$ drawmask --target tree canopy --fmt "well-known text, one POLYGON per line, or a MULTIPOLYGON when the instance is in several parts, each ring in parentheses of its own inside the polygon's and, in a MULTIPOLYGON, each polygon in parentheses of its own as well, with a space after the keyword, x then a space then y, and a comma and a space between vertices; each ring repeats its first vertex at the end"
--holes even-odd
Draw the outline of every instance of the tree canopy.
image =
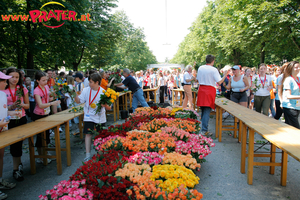
POLYGON ((142 29, 133 27, 124 12, 118 12, 112 15, 112 9, 117 7, 116 0, 79 0, 73 1, 69 0, 55 1, 63 5, 49 4, 41 8, 44 4, 50 2, 43 0, 4 0, 0 2, 1 21, 0 26, 1 30, 0 35, 1 39, 0 44, 0 68, 6 68, 12 66, 29 69, 42 69, 49 68, 58 69, 61 65, 73 70, 106 67, 117 65, 138 69, 145 69, 147 64, 156 63, 156 58, 152 53, 144 40, 145 36, 142 29), (51 10, 60 10, 77 11, 76 20, 66 20, 60 28, 49 28, 44 25, 56 26, 62 23, 52 18, 44 24, 23 19, 6 21, 5 17, 17 15, 24 16, 29 15, 29 11, 36 10, 47 11, 49 16, 51 10))
POLYGON ((204 8, 190 28, 190 32, 179 46, 178 51, 171 61, 172 63, 191 64, 195 61, 202 64, 205 60, 206 54, 212 54, 216 56, 216 65, 221 66, 228 64, 237 64, 250 67, 257 66, 262 62, 280 64, 286 60, 290 61, 299 58, 300 48, 300 20, 299 22, 300 15, 299 11, 300 5, 300 1, 286 0, 272 0, 268 1, 260 0, 253 1, 247 0, 217 0, 207 2, 208 5, 204 8))

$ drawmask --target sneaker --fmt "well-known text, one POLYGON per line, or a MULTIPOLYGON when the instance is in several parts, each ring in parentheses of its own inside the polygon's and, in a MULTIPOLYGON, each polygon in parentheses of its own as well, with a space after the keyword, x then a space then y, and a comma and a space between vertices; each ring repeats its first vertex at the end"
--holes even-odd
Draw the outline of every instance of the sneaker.
MULTIPOLYGON (((50 154, 49 150, 47 153, 47 155, 52 156, 54 155, 50 154)), ((56 160, 56 158, 47 158, 51 160, 56 160)))
POLYGON ((4 193, 0 191, 0 200, 6 199, 7 198, 7 194, 4 193))
MULTIPOLYGON (((41 158, 37 158, 36 162, 42 164, 43 164, 43 159, 41 158)), ((48 158, 47 159, 48 164, 50 164, 52 160, 48 158)))
POLYGON ((222 116, 223 118, 227 118, 229 115, 229 113, 227 112, 223 113, 222 116))
POLYGON ((50 134, 50 137, 54 137, 55 136, 55 132, 51 129, 49 130, 50 134))
POLYGON ((23 164, 21 162, 18 167, 18 169, 23 175, 23 164))
POLYGON ((13 176, 15 179, 15 180, 19 181, 23 181, 24 179, 23 174, 18 170, 14 170, 13 172, 13 176))
POLYGON ((86 157, 84 160, 84 162, 88 162, 87 161, 91 160, 91 157, 86 157))
POLYGON ((0 189, 3 190, 8 190, 14 188, 16 185, 16 183, 10 183, 5 180, 2 180, 2 182, 0 182, 0 189))
POLYGON ((207 131, 201 134, 204 136, 208 136, 208 137, 213 135, 211 132, 207 131))

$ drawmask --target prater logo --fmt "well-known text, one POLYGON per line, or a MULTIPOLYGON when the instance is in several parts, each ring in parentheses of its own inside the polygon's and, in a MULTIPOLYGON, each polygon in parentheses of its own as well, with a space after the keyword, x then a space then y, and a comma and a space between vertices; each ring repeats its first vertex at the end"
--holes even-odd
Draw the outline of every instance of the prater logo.
POLYGON ((9 20, 15 21, 19 21, 19 19, 22 21, 31 21, 34 23, 42 23, 45 27, 52 28, 58 28, 65 24, 65 21, 91 21, 89 12, 85 15, 81 15, 78 19, 76 18, 77 14, 77 12, 75 11, 67 10, 65 6, 61 3, 52 1, 52 2, 45 3, 39 10, 35 10, 29 11, 29 15, 1 15, 2 19, 2 21, 11 21, 9 20), (46 7, 51 5, 57 5, 63 8, 63 9, 52 10, 46 11, 41 9, 46 9, 46 7), (54 19, 58 22, 63 22, 58 25, 49 25, 49 20, 54 19), (30 14, 30 19, 29 17, 30 14))

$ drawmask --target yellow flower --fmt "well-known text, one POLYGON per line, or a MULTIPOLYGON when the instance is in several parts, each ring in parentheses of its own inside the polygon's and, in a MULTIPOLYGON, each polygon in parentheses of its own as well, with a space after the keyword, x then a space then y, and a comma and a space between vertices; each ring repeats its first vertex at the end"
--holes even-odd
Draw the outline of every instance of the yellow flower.
POLYGON ((56 84, 59 86, 62 84, 58 83, 56 84))
POLYGON ((119 92, 118 93, 117 91, 116 96, 119 96, 119 92))
POLYGON ((107 91, 103 90, 101 91, 104 93, 107 91))
POLYGON ((112 103, 114 103, 114 100, 112 99, 109 101, 112 103))

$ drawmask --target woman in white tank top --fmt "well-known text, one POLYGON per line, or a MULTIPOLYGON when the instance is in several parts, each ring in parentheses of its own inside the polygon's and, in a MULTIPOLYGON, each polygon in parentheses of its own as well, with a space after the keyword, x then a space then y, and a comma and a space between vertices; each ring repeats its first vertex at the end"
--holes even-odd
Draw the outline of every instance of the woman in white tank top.
POLYGON ((229 79, 229 81, 227 87, 228 90, 232 89, 232 93, 230 96, 230 100, 231 100, 243 106, 247 107, 248 98, 247 95, 246 91, 249 89, 249 83, 246 76, 240 74, 240 67, 236 65, 232 67, 233 76, 229 79))

